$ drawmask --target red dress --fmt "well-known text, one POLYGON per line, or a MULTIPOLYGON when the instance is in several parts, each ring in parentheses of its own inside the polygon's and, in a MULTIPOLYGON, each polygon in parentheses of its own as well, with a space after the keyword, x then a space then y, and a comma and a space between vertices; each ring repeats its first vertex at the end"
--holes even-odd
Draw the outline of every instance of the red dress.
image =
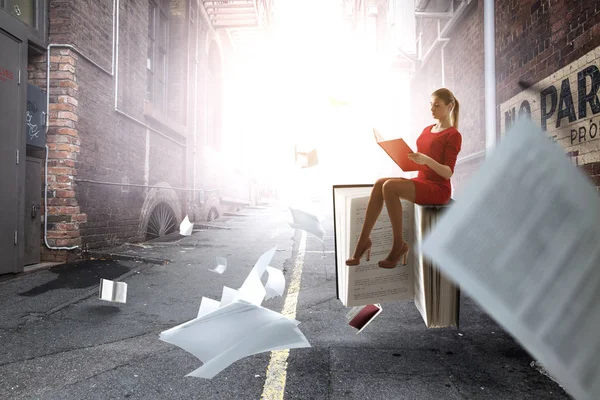
MULTIPOLYGON (((461 135, 456 128, 451 127, 439 132, 431 132, 433 125, 425 128, 417 140, 417 151, 430 157, 439 163, 450 167, 453 172, 459 151, 461 150, 462 139, 461 135)), ((418 177, 410 179, 415 183, 415 190, 416 194, 415 199, 415 204, 445 204, 449 201, 451 194, 451 186, 450 179, 445 179, 428 167, 426 169, 418 172, 418 177)))

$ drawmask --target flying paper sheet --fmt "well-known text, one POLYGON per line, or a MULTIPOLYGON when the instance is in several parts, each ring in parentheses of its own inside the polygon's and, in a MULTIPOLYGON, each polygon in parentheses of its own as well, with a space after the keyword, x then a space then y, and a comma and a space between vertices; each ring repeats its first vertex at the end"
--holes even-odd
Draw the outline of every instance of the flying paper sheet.
POLYGON ((101 279, 100 283, 99 294, 99 298, 102 300, 112 302, 126 303, 127 288, 127 284, 124 282, 116 282, 109 280, 101 279))
POLYGON ((190 236, 192 233, 194 225, 190 222, 188 217, 186 214, 186 216, 182 221, 180 225, 180 234, 186 236, 190 236))
POLYGON ((295 229, 305 230, 307 232, 312 234, 318 238, 323 241, 324 234, 324 230, 318 218, 314 215, 305 212, 300 210, 294 209, 290 207, 293 219, 293 223, 290 223, 290 226, 295 229))
POLYGON ((268 273, 268 279, 265 285, 265 289, 266 293, 265 300, 279 296, 283 296, 284 291, 285 287, 285 278, 282 271, 276 268, 268 266, 266 270, 268 273))
POLYGON ((236 299, 244 300, 253 304, 260 305, 266 296, 266 291, 261 281, 262 276, 266 270, 276 251, 277 247, 275 246, 261 256, 252 269, 245 281, 239 289, 236 299))
POLYGON ((187 375, 210 379, 232 363, 244 357, 262 352, 289 348, 310 347, 309 343, 297 327, 299 322, 274 311, 263 308, 260 304, 266 296, 272 297, 283 294, 285 283, 283 272, 269 265, 278 247, 274 247, 262 255, 251 270, 241 287, 237 290, 224 286, 220 302, 206 297, 202 298, 197 318, 163 332, 159 335, 161 340, 178 346, 194 355, 204 362, 201 367, 187 375), (269 274, 266 287, 262 285, 261 278, 265 271, 269 274))
POLYGON ((219 274, 223 274, 227 268, 227 260, 226 258, 217 256, 216 259, 216 263, 217 265, 213 268, 208 270, 215 272, 219 274))
POLYGON ((160 333, 160 339, 177 346, 194 355, 204 363, 201 367, 186 375, 210 379, 236 361, 244 357, 267 351, 294 348, 310 347, 309 343, 297 326, 299 322, 274 311, 241 300, 237 300, 212 312, 160 333))
POLYGON ((573 166, 562 150, 528 119, 520 119, 474 176, 457 201, 444 215, 422 245, 424 253, 438 264, 441 270, 464 289, 496 320, 510 333, 577 399, 600 399, 600 391, 600 274, 600 203, 597 192, 582 173, 573 166))

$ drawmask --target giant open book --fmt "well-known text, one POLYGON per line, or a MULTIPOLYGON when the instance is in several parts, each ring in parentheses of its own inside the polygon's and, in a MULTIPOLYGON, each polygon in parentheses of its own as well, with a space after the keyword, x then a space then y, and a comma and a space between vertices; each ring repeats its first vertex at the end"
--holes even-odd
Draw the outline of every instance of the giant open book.
POLYGON ((345 262, 352 254, 362 227, 372 185, 334 185, 333 190, 334 226, 337 296, 346 307, 350 307, 404 300, 413 300, 427 327, 437 327, 458 326, 459 308, 459 288, 439 272, 435 265, 416 251, 416 245, 428 231, 431 224, 435 223, 430 215, 424 215, 421 207, 415 207, 413 203, 402 200, 403 214, 403 237, 410 247, 407 265, 399 264, 395 269, 381 269, 376 263, 385 258, 392 247, 392 229, 390 220, 385 205, 371 234, 372 246, 370 261, 363 256, 359 266, 346 266, 345 262))

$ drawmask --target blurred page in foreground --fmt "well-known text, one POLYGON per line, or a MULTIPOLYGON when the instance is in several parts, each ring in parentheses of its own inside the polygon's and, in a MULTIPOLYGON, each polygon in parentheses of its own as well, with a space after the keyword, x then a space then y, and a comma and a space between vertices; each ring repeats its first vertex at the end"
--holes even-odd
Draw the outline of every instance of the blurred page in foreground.
POLYGON ((596 190, 568 160, 562 149, 555 144, 529 120, 523 119, 516 123, 503 141, 474 176, 457 201, 440 220, 423 245, 423 252, 435 261, 446 274, 456 282, 511 334, 577 399, 600 399, 600 230, 600 202, 596 190))

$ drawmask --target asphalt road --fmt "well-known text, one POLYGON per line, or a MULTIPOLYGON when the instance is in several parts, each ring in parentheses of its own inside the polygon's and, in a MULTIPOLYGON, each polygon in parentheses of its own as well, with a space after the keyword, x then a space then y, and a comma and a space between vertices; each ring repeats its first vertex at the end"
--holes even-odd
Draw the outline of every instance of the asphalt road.
MULTIPOLYGON (((226 216, 214 222, 219 229, 199 229, 186 238, 174 237, 160 242, 122 246, 105 252, 122 255, 117 259, 96 259, 17 276, 0 282, 0 399, 228 399, 261 399, 271 354, 263 353, 239 360, 210 380, 184 376, 201 365, 199 360, 177 347, 158 340, 159 332, 196 317, 202 295, 219 300, 223 286, 239 287, 260 255, 274 246, 279 247, 270 265, 283 270, 288 284, 299 256, 301 233, 290 228, 291 216, 285 207, 246 208, 236 215, 226 216), (105 302, 98 299, 98 285, 100 277, 128 282, 127 304, 105 302), (228 257, 228 270, 222 275, 207 270, 215 265, 215 256, 228 257)), ((332 221, 329 214, 323 223, 327 234, 323 243, 308 234, 306 240, 296 314, 300 329, 311 343, 311 348, 291 350, 283 376, 278 380, 286 399, 569 399, 560 386, 531 366, 532 358, 469 298, 461 297, 461 329, 428 330, 412 302, 384 303, 384 312, 360 335, 346 324, 345 309, 335 297, 335 282, 332 221)), ((284 297, 264 301, 263 306, 279 312, 284 307, 284 297)))

